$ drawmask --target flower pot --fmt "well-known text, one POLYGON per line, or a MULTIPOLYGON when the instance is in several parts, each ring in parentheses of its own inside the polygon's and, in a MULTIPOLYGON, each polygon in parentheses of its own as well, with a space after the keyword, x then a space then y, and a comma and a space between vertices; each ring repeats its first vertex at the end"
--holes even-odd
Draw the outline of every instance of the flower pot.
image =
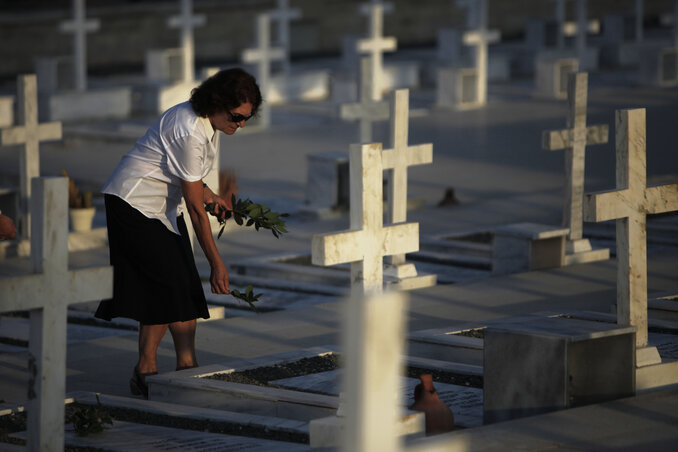
POLYGON ((74 232, 79 232, 90 231, 92 228, 92 224, 96 209, 95 207, 90 207, 88 208, 73 208, 69 209, 71 229, 74 232))

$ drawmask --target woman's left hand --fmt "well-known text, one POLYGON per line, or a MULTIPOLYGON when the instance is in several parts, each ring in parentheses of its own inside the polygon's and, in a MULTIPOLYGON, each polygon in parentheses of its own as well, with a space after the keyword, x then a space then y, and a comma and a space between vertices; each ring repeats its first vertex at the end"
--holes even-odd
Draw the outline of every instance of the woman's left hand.
POLYGON ((203 189, 203 203, 206 204, 215 203, 218 207, 217 212, 220 218, 223 218, 226 210, 232 210, 231 201, 223 199, 216 194, 206 185, 203 189))

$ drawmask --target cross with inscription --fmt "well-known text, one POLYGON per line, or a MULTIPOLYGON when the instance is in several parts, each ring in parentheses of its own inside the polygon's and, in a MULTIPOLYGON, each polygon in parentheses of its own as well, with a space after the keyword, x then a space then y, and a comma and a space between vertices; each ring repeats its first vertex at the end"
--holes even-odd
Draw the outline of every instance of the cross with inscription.
POLYGON ((477 71, 478 77, 476 85, 476 100, 478 104, 482 105, 486 104, 487 96, 488 49, 489 44, 500 41, 500 33, 496 30, 487 30, 488 7, 487 0, 475 0, 472 7, 476 9, 474 15, 478 21, 476 30, 464 32, 463 39, 464 44, 475 46, 475 64, 477 71))
MULTIPOLYGON (((406 221, 407 213, 407 203, 408 167, 432 163, 432 143, 409 146, 408 141, 409 129, 408 125, 409 117, 409 89, 396 90, 392 95, 390 118, 390 142, 391 148, 383 150, 382 157, 383 167, 387 174, 387 209, 386 218, 388 223, 394 224, 406 221)), ((387 258, 387 263, 393 266, 405 265, 405 255, 394 255, 387 258)))
POLYGON ((372 123, 376 121, 389 119, 389 106, 388 102, 382 101, 374 101, 371 95, 372 91, 371 87, 374 79, 371 75, 372 67, 369 58, 363 57, 361 60, 359 103, 342 104, 340 107, 340 118, 346 120, 354 120, 358 119, 360 122, 360 143, 368 143, 373 141, 372 134, 372 123))
POLYGON ((60 23, 60 32, 73 33, 74 43, 74 61, 75 89, 78 91, 87 91, 87 62, 86 33, 96 31, 100 28, 100 23, 98 19, 93 19, 87 20, 85 10, 85 0, 73 0, 73 19, 60 23))
POLYGON ((289 0, 277 0, 277 8, 268 12, 271 21, 275 22, 277 25, 277 36, 276 45, 281 47, 284 52, 284 57, 282 60, 282 70, 284 74, 288 74, 290 67, 289 55, 290 47, 290 23, 292 20, 301 18, 301 10, 297 8, 289 8, 289 0))
POLYGON ((32 178, 33 198, 30 206, 34 220, 31 233, 31 275, 0 278, 0 313, 27 310, 30 318, 30 329, 28 363, 29 376, 28 387, 28 450, 63 450, 64 438, 64 404, 66 381, 66 357, 67 309, 69 304, 98 300, 111 297, 113 289, 113 268, 109 266, 68 270, 68 178, 32 178))
POLYGON ((646 183, 646 109, 634 109, 632 110, 617 110, 615 116, 616 138, 616 182, 617 190, 586 195, 584 205, 584 220, 596 222, 616 220, 617 236, 617 322, 621 325, 637 326, 636 345, 638 349, 648 348, 647 299, 647 269, 646 218, 647 214, 657 214, 678 210, 678 184, 650 187, 646 183))
POLYGON ((590 249, 590 245, 586 246, 588 241, 583 239, 582 214, 582 205, 584 193, 585 163, 585 154, 587 145, 603 144, 608 142, 609 129, 607 125, 586 126, 587 107, 588 74, 584 72, 568 74, 568 104, 567 125, 566 129, 551 131, 544 131, 542 135, 542 148, 549 151, 565 149, 566 199, 563 215, 563 225, 569 228, 568 245, 573 251, 590 249))
POLYGON ((383 227, 383 179, 382 150, 380 142, 369 144, 352 144, 350 150, 350 229, 345 231, 314 235, 312 241, 312 261, 314 265, 327 266, 350 262, 351 270, 352 292, 358 294, 371 292, 376 293, 383 291, 383 256, 415 252, 419 250, 418 223, 403 223, 383 227))
POLYGON ((57 140, 62 139, 62 128, 60 122, 38 123, 38 110, 37 83, 35 74, 20 75, 17 80, 17 100, 18 110, 17 121, 18 125, 10 128, 0 129, 0 146, 24 145, 20 157, 20 216, 18 220, 21 237, 27 239, 31 230, 29 206, 31 195, 31 179, 40 176, 40 164, 39 145, 40 141, 57 140))
POLYGON ((194 53, 194 40, 193 29, 204 25, 206 20, 204 15, 193 15, 193 7, 192 0, 181 0, 181 12, 179 16, 174 16, 169 18, 168 23, 169 27, 174 28, 179 28, 181 32, 182 64, 183 82, 193 82, 195 78, 194 67, 194 62, 195 58, 194 53))
POLYGON ((372 100, 377 101, 381 100, 384 85, 383 62, 383 51, 396 51, 397 43, 395 37, 383 37, 383 17, 385 5, 380 2, 372 2, 361 6, 361 13, 369 15, 369 34, 368 38, 362 39, 357 42, 357 49, 359 53, 365 53, 369 54, 372 68, 371 74, 373 79, 371 96, 372 100))
MULTIPOLYGON (((267 99, 270 83, 271 61, 276 60, 282 60, 285 56, 284 49, 280 47, 271 47, 270 32, 270 19, 268 14, 259 14, 257 17, 257 39, 256 48, 245 49, 242 54, 242 58, 245 63, 257 63, 257 81, 261 90, 263 98, 267 99)), ((259 109, 259 123, 266 128, 270 123, 270 109, 263 105, 259 109)))

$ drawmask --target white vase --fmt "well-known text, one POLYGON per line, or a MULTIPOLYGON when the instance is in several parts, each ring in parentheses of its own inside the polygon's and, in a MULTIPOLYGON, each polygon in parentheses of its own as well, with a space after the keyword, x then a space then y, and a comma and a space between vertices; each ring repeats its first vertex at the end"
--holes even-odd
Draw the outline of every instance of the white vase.
POLYGON ((96 209, 95 207, 91 207, 87 208, 73 208, 69 209, 70 221, 72 231, 76 232, 80 232, 89 231, 92 229, 92 224, 96 209))

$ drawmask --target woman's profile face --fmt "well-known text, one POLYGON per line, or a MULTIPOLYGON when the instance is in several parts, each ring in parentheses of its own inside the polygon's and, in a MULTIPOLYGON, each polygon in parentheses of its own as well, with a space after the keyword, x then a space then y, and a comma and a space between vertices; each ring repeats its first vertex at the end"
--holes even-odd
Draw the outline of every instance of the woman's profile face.
POLYGON ((235 133, 239 127, 244 127, 245 123, 252 115, 252 104, 249 102, 244 102, 237 107, 229 111, 225 111, 217 113, 209 117, 210 123, 215 130, 219 130, 228 135, 231 135, 235 133))

